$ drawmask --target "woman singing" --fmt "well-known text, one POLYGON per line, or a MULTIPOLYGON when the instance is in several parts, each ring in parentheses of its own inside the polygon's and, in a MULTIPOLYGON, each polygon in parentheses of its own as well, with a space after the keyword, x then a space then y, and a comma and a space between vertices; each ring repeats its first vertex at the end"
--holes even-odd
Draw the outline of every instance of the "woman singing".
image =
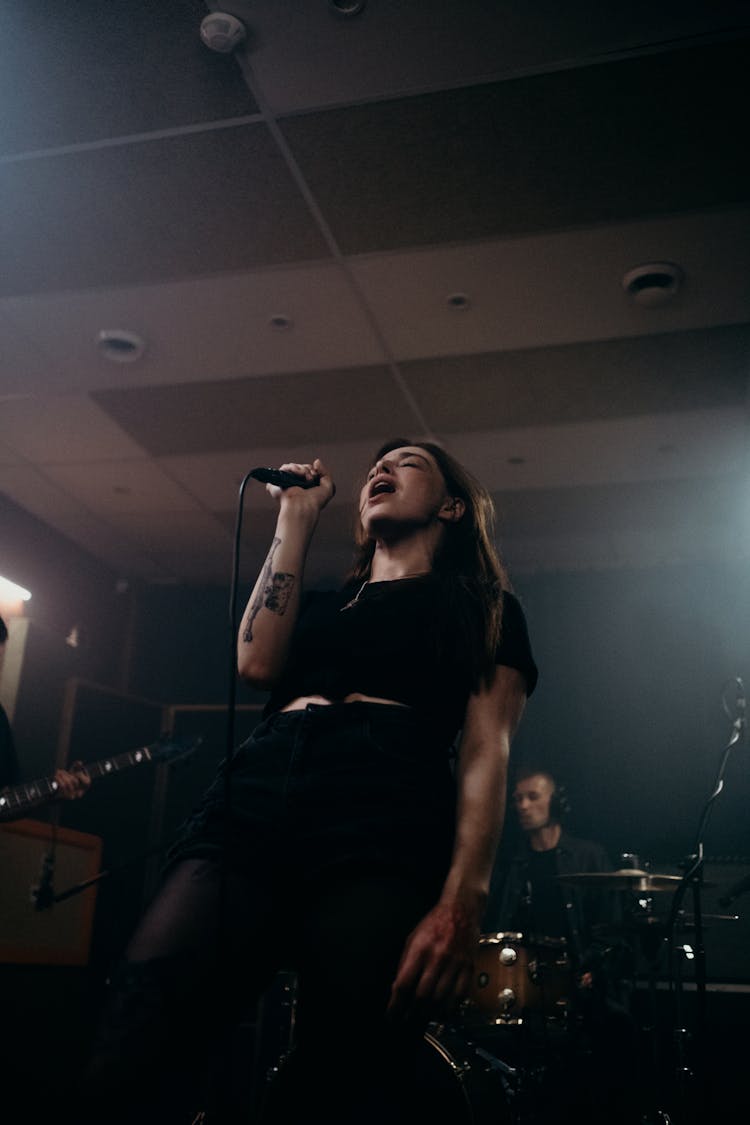
POLYGON ((359 495, 358 556, 350 578, 339 591, 303 593, 304 564, 319 518, 335 492, 332 477, 320 461, 281 467, 320 482, 310 489, 266 487, 280 505, 274 540, 244 613, 237 642, 239 675, 270 693, 262 722, 232 758, 228 810, 226 777, 219 775, 171 849, 165 882, 128 945, 127 961, 112 988, 121 1033, 106 1029, 91 1073, 106 1085, 114 1058, 152 1056, 164 1075, 205 1038, 219 1044, 280 968, 293 967, 300 977, 296 1043, 287 1094, 277 1094, 275 1121, 342 1123, 410 1121, 420 1098, 415 1063, 426 1025, 466 996, 504 812, 507 764, 511 740, 537 676, 523 614, 491 541, 492 498, 452 457, 436 444, 398 439, 383 446, 374 459, 359 495))

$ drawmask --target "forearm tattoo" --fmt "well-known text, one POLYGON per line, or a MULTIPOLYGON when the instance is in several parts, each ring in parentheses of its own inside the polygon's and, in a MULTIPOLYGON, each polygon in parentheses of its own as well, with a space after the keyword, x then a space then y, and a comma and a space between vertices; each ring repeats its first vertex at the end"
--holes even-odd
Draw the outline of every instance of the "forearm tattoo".
POLYGON ((242 638, 245 643, 250 643, 253 639, 252 627, 258 613, 263 606, 280 617, 284 614, 294 588, 295 578, 294 574, 283 572, 273 572, 273 559, 277 549, 281 542, 280 538, 275 537, 266 559, 256 595, 248 609, 247 623, 242 638))

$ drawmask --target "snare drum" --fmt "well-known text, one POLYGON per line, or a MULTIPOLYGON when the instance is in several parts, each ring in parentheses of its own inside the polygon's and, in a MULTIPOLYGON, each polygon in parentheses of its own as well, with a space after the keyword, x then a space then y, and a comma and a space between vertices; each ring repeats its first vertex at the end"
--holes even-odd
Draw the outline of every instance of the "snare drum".
POLYGON ((475 957, 475 965, 470 992, 461 1009, 463 1021, 470 1026, 521 1024, 525 1016, 535 1013, 547 1019, 560 1020, 566 1016, 569 996, 571 973, 564 940, 543 938, 528 942, 520 932, 499 932, 482 934, 475 957))

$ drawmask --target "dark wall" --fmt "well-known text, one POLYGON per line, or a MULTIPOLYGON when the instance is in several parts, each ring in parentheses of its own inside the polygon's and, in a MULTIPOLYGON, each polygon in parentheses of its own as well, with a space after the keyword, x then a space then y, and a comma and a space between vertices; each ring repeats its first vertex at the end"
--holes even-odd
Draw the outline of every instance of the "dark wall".
POLYGON ((23 663, 14 727, 19 758, 24 776, 46 772, 54 763, 65 679, 75 676, 114 686, 125 681, 130 593, 118 592, 116 575, 81 549, 0 495, 0 573, 28 587, 33 595, 25 610, 31 625, 23 663), (77 632, 77 648, 65 643, 74 626, 77 632))
MULTIPOLYGON (((228 590, 215 587, 153 587, 140 592, 134 619, 134 657, 130 674, 130 689, 133 694, 159 699, 172 704, 217 704, 226 702, 235 666, 234 641, 230 629, 230 599, 228 590)), ((265 700, 265 696, 237 682, 237 703, 251 703, 265 700)), ((246 586, 238 598, 237 618, 239 622, 249 590, 246 586)))
MULTIPOLYGON (((721 706, 722 688, 738 674, 750 686, 750 579, 740 561, 723 564, 516 577, 515 588, 525 608, 541 680, 528 706, 513 747, 513 760, 538 757, 564 774, 575 807, 570 829, 600 839, 615 857, 622 851, 634 851, 653 861, 679 863, 691 847, 703 804, 709 795, 731 725, 721 706)), ((229 598, 225 589, 150 589, 139 602, 135 634, 137 657, 130 684, 134 694, 176 702, 218 703, 227 700, 229 659, 229 598)), ((747 746, 730 755, 724 792, 715 804, 705 841, 708 855, 733 857, 750 854, 750 835, 744 810, 750 806, 750 772, 747 746)), ((239 685, 238 702, 254 702, 266 698, 239 685)))
MULTIPOLYGON (((513 749, 514 759, 541 757, 564 776, 573 803, 572 830, 600 839, 613 854, 632 850, 645 858, 679 861, 692 847, 704 803, 708 800, 732 726, 722 707, 722 691, 737 675, 750 684, 750 583, 746 566, 739 561, 716 565, 523 577, 515 585, 525 607, 540 673, 539 688, 530 701, 513 749)), ((724 791, 714 804, 705 837, 707 855, 750 854, 750 831, 745 813, 750 795, 747 745, 730 753, 724 791)), ((735 700, 734 685, 729 684, 729 703, 735 700)))

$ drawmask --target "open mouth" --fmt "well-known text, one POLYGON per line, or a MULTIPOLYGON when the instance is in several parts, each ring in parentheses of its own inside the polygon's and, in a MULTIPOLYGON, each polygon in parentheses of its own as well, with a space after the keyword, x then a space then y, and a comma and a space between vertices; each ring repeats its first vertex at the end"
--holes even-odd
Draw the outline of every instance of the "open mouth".
POLYGON ((395 487, 390 481, 383 479, 377 480, 370 486, 369 498, 372 499, 378 496, 395 492, 395 487))

